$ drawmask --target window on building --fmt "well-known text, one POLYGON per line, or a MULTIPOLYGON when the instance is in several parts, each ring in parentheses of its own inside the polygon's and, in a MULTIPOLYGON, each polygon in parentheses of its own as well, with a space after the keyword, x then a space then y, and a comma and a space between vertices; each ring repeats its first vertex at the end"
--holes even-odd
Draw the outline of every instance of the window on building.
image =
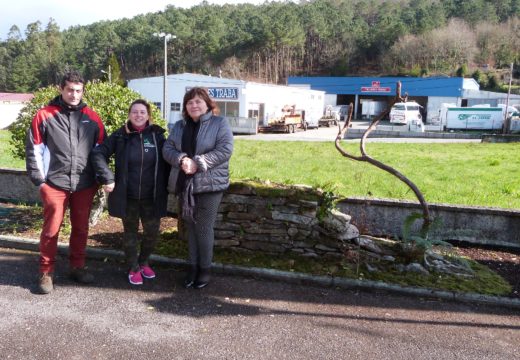
POLYGON ((233 117, 238 117, 239 111, 239 103, 237 102, 229 102, 217 101, 216 103, 220 110, 220 116, 233 117))
POLYGON ((162 103, 160 102, 153 102, 154 105, 161 110, 162 110, 162 103))
POLYGON ((180 111, 181 107, 181 104, 179 103, 173 102, 175 103, 170 103, 170 110, 173 111, 180 111))
POLYGON ((239 116, 239 103, 237 102, 228 102, 226 108, 226 116, 230 116, 237 117, 239 116))

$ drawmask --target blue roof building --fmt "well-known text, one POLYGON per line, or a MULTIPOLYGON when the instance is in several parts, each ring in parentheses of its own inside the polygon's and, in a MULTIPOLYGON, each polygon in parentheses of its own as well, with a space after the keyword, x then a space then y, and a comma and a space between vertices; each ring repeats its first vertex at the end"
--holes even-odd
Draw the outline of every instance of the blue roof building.
MULTIPOLYGON (((449 103, 458 106, 471 106, 479 104, 487 104, 494 106, 505 103, 507 94, 484 91, 480 91, 479 85, 473 78, 451 77, 432 77, 428 78, 408 77, 288 77, 288 86, 305 87, 315 90, 326 91, 326 103, 334 105, 354 104, 354 119, 378 115, 378 113, 367 113, 367 109, 371 108, 384 110, 389 103, 395 98, 397 83, 401 81, 401 95, 408 94, 408 100, 416 101, 424 107, 427 122, 437 115, 442 103, 449 103), (381 106, 371 106, 375 103, 381 106)), ((520 104, 520 96, 516 95, 511 98, 510 104, 520 104)))

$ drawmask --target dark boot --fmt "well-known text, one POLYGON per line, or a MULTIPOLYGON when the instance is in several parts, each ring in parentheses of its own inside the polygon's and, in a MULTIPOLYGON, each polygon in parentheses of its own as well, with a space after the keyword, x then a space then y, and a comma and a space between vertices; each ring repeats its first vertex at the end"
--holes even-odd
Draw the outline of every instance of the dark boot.
POLYGON ((49 294, 53 289, 53 274, 51 273, 43 273, 39 275, 38 284, 38 292, 41 294, 49 294))
POLYGON ((185 288, 189 288, 193 287, 196 281, 198 274, 198 267, 195 265, 190 265, 190 266, 184 280, 184 286, 185 288))
POLYGON ((72 268, 70 271, 69 275, 71 279, 78 283, 83 284, 90 284, 94 282, 94 277, 91 273, 86 270, 86 267, 79 267, 77 268, 72 268))
POLYGON ((197 289, 201 289, 207 286, 210 280, 210 268, 200 268, 197 278, 197 279, 194 284, 193 287, 197 289))

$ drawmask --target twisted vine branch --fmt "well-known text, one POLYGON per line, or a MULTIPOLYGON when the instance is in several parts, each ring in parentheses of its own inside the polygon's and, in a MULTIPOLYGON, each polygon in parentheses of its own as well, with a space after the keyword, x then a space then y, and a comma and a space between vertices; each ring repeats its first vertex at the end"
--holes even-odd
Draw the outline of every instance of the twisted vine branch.
POLYGON ((407 93, 405 96, 401 96, 401 83, 398 81, 396 88, 396 95, 388 108, 382 113, 373 119, 369 126, 361 138, 360 146, 361 156, 356 156, 349 153, 341 146, 341 141, 346 133, 347 133, 351 123, 353 111, 353 103, 350 104, 347 119, 342 128, 340 124, 338 126, 338 134, 335 141, 336 148, 343 156, 353 160, 367 162, 387 172, 396 177, 407 185, 414 193, 418 199, 422 207, 423 217, 423 222, 422 229, 427 230, 432 221, 430 215, 428 205, 423 195, 416 185, 409 179, 397 170, 390 166, 385 164, 369 155, 366 151, 365 142, 368 136, 376 127, 381 120, 386 116, 387 116, 392 106, 398 102, 406 102, 407 98, 407 93))

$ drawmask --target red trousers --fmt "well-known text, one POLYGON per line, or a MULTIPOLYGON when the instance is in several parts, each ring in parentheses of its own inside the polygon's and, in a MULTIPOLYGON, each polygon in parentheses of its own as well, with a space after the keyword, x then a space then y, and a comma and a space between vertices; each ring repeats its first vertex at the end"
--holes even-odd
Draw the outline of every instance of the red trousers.
POLYGON ((67 207, 70 207, 70 215, 71 231, 69 243, 69 260, 71 269, 72 268, 85 266, 85 257, 89 226, 88 222, 94 196, 98 188, 98 185, 75 192, 71 192, 63 190, 45 184, 40 187, 40 194, 43 204, 43 226, 40 238, 40 273, 52 273, 54 270, 59 233, 67 207))

